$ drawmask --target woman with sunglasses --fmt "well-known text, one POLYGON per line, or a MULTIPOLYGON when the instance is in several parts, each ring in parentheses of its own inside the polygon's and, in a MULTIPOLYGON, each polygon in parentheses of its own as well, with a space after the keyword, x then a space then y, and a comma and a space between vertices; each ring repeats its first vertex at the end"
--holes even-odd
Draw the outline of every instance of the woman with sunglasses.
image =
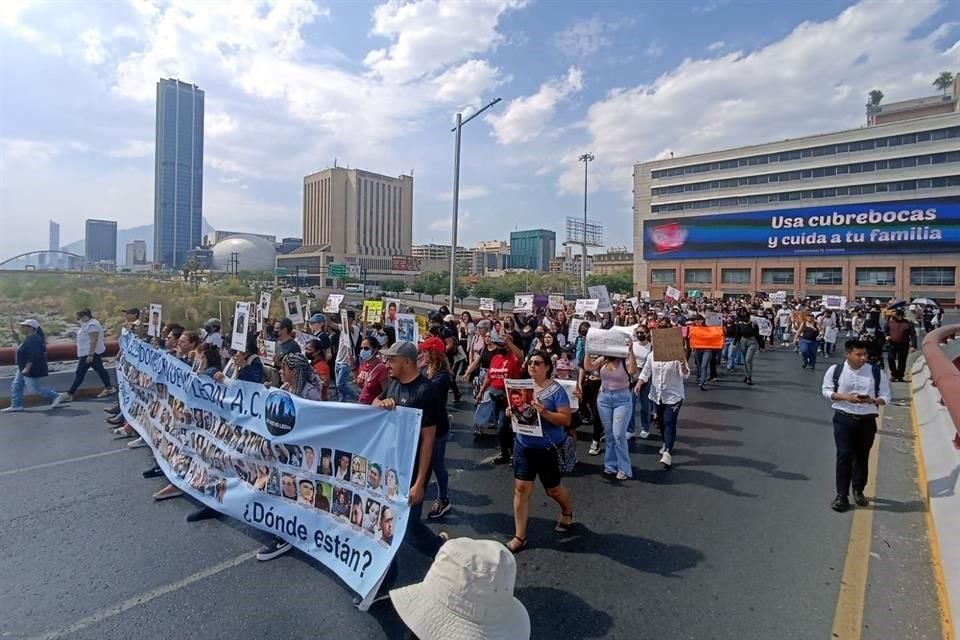
POLYGON ((533 351, 526 363, 526 368, 534 385, 534 399, 531 405, 539 415, 543 436, 535 436, 519 434, 515 435, 514 456, 514 496, 513 501, 515 525, 515 533, 505 544, 514 555, 527 547, 527 525, 534 482, 538 476, 546 494, 560 505, 561 515, 555 529, 558 533, 568 533, 573 521, 573 512, 571 499, 568 490, 561 486, 561 475, 560 448, 566 436, 565 429, 570 426, 572 415, 567 394, 561 385, 552 379, 553 364, 549 355, 542 351, 533 351))

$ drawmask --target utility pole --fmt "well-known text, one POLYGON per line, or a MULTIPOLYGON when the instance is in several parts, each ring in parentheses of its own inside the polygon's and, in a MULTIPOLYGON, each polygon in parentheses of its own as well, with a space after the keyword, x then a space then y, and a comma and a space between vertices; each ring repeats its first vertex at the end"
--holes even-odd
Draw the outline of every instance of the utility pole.
POLYGON ((452 197, 452 210, 450 271, 449 294, 449 307, 450 313, 454 313, 454 306, 456 286, 456 271, 459 189, 460 170, 461 136, 462 127, 488 109, 500 102, 502 98, 496 98, 463 121, 461 112, 456 114, 456 125, 452 130, 455 134, 454 179, 452 197))
POLYGON ((583 297, 587 297, 587 270, 586 266, 587 254, 587 234, 588 186, 588 164, 596 158, 590 153, 584 153, 578 159, 584 163, 584 224, 582 240, 581 271, 581 288, 583 297))

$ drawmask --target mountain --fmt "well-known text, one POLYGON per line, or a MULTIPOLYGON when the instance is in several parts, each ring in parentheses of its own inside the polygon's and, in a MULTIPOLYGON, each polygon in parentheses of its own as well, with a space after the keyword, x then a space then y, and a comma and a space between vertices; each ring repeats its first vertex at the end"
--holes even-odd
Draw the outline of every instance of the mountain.
MULTIPOLYGON (((152 262, 153 254, 154 224, 149 224, 126 229, 117 229, 117 263, 121 265, 125 264, 127 243, 137 240, 142 240, 146 242, 146 259, 148 263, 152 262)), ((83 256, 86 242, 82 239, 61 247, 62 249, 83 256)), ((203 217, 201 233, 204 237, 215 230, 203 217)))

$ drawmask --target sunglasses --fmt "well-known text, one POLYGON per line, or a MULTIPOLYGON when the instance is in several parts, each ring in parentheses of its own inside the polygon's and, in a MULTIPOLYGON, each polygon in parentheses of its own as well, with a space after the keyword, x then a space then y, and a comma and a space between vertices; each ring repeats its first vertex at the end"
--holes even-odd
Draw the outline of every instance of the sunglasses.
POLYGON ((528 361, 527 366, 544 366, 545 362, 542 360, 537 359, 539 360, 532 360, 528 361))

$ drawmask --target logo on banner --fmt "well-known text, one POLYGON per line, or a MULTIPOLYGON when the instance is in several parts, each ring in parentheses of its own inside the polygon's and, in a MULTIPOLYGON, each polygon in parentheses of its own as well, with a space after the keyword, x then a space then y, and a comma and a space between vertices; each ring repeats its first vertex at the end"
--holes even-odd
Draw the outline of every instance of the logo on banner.
POLYGON ((654 244, 655 250, 659 253, 669 252, 683 247, 687 237, 687 232, 682 225, 676 222, 671 222, 653 228, 650 233, 651 240, 654 244))
POLYGON ((282 391, 274 391, 269 394, 265 402, 265 423, 270 433, 275 436, 282 436, 291 432, 295 426, 296 418, 296 411, 294 403, 290 395, 282 391))

